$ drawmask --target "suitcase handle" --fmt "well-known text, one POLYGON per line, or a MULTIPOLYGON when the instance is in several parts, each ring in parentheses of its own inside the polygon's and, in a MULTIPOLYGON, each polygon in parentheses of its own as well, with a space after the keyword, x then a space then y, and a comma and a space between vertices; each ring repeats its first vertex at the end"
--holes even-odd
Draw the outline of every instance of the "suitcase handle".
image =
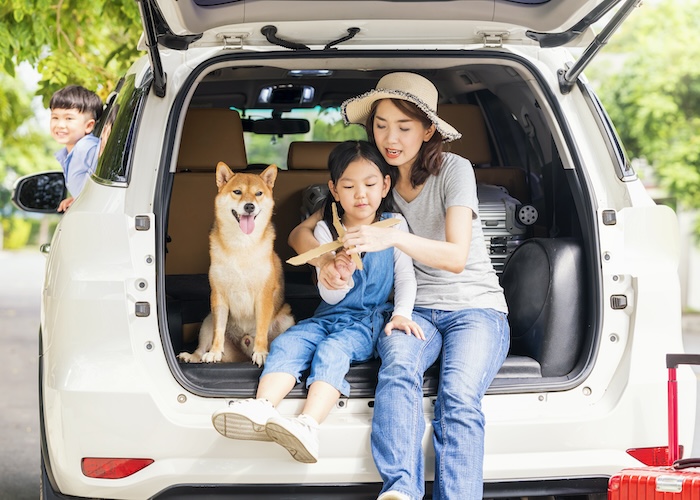
POLYGON ((700 467, 700 458, 688 458, 684 459, 676 460, 673 464, 674 469, 680 470, 688 468, 696 467, 700 467))
POLYGON ((700 365, 700 354, 666 354, 666 364, 668 369, 674 369, 681 365, 700 365))
POLYGON ((700 365, 700 355, 696 354, 666 354, 666 363, 668 370, 668 380, 667 384, 668 394, 668 437, 669 441, 668 454, 668 463, 673 464, 678 463, 681 455, 678 439, 678 414, 676 369, 680 365, 700 365))

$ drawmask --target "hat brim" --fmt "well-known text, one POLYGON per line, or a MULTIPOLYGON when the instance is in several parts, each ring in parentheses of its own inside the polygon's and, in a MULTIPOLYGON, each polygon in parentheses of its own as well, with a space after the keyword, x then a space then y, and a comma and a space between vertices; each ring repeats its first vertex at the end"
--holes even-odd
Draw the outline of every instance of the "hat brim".
POLYGON ((406 100, 414 104, 425 113, 429 120, 433 123, 445 142, 450 142, 458 139, 462 136, 457 130, 448 123, 440 118, 436 113, 420 99, 414 95, 403 91, 387 89, 373 89, 359 96, 344 101, 341 106, 341 113, 346 124, 360 124, 365 125, 368 118, 371 112, 372 106, 378 100, 389 98, 406 100))

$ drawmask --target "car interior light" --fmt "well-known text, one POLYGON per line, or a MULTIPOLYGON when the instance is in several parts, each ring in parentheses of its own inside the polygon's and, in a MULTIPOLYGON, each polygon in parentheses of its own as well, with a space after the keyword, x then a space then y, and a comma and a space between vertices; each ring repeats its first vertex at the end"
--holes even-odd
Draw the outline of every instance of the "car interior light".
POLYGON ((288 74, 293 77, 315 76, 317 77, 326 76, 330 76, 334 73, 332 70, 324 69, 298 69, 296 70, 290 70, 288 74))

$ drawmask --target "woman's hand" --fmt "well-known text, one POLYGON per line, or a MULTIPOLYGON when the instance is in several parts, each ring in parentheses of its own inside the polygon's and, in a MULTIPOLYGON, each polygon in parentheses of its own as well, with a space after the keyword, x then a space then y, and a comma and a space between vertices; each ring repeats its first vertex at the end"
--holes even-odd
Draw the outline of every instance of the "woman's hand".
POLYGON ((425 336, 423 330, 417 323, 402 316, 397 315, 392 317, 385 327, 384 331, 387 336, 392 334, 392 330, 400 330, 409 335, 413 335, 421 340, 425 340, 425 336))
POLYGON ((358 254, 362 252, 374 252, 383 250, 388 248, 394 246, 394 237, 399 231, 393 228, 380 228, 369 225, 362 225, 356 227, 348 228, 342 240, 348 254, 358 254))

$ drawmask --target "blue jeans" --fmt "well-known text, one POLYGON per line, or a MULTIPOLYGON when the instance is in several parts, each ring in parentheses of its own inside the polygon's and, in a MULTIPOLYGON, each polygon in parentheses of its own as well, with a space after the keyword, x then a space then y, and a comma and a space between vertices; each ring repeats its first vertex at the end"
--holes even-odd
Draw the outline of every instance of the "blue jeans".
POLYGON ((337 315, 330 320, 315 317, 293 326, 273 340, 261 376, 271 373, 283 372, 293 375, 298 383, 303 372, 310 367, 310 373, 306 382, 307 388, 315 381, 323 381, 334 387, 344 396, 349 396, 350 385, 345 378, 352 362, 366 361, 374 356, 375 334, 372 328, 348 315, 337 315))
POLYGON ((377 346, 382 361, 376 391, 371 441, 374 460, 384 484, 382 491, 399 491, 414 500, 423 498, 425 485, 422 440, 425 429, 423 410, 423 374, 440 357, 440 378, 433 423, 433 440, 436 458, 433 500, 453 499, 466 500, 482 499, 483 492, 484 418, 481 407, 481 399, 506 358, 509 345, 509 327, 505 313, 489 309, 471 309, 452 311, 416 308, 412 318, 420 324, 426 336, 425 342, 396 330, 389 337, 381 333, 377 346))

